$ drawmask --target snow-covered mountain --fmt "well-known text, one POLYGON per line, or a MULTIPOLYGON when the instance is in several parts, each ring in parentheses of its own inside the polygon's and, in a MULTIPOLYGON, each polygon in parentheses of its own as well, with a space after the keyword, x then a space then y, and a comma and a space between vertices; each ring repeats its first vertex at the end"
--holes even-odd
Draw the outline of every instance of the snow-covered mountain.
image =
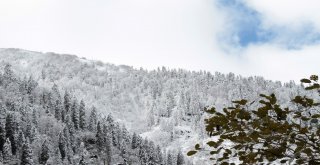
MULTIPOLYGON (((198 141, 205 141, 209 138, 206 134, 204 120, 207 114, 203 112, 204 107, 210 106, 214 106, 218 109, 229 105, 231 101, 243 98, 254 101, 257 95, 261 93, 265 93, 276 92, 281 104, 286 105, 293 96, 302 91, 300 86, 296 86, 294 82, 285 83, 269 81, 261 77, 243 77, 232 74, 212 73, 204 71, 197 72, 180 69, 170 69, 163 67, 156 70, 148 71, 144 69, 137 69, 127 66, 118 66, 98 61, 92 61, 72 55, 36 52, 18 49, 0 49, 0 66, 2 70, 6 63, 10 63, 14 71, 19 74, 32 76, 38 83, 40 87, 50 89, 55 84, 70 92, 79 99, 85 99, 88 105, 97 107, 99 116, 106 116, 111 113, 117 122, 124 124, 130 132, 137 132, 143 137, 145 137, 169 151, 176 152, 181 151, 185 154, 198 141)), ((194 164, 210 164, 210 162, 203 162, 200 154, 193 161, 194 164)))

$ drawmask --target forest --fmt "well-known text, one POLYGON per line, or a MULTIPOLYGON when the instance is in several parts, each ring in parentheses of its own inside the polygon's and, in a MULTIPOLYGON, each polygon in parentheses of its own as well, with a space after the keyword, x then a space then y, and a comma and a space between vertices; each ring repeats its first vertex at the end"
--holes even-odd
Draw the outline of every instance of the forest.
MULTIPOLYGON (((25 122, 30 121, 32 128, 40 141, 35 143, 28 139, 33 152, 33 156, 40 154, 41 146, 45 141, 50 151, 48 162, 69 162, 79 163, 83 154, 70 150, 72 157, 62 160, 59 145, 59 138, 62 132, 70 132, 62 138, 72 141, 77 140, 71 145, 84 146, 87 154, 83 157, 84 162, 96 161, 102 163, 108 161, 101 158, 106 158, 108 147, 96 148, 96 141, 101 138, 97 134, 102 132, 106 147, 111 136, 112 145, 111 149, 112 155, 111 163, 117 163, 140 164, 150 159, 140 157, 145 153, 139 147, 135 148, 131 143, 137 141, 141 145, 156 151, 147 153, 161 153, 159 157, 155 159, 154 163, 164 162, 164 164, 201 164, 205 165, 213 163, 207 160, 210 154, 201 152, 191 157, 187 157, 187 152, 194 148, 195 143, 205 144, 214 138, 207 133, 205 120, 211 116, 205 110, 214 107, 221 113, 224 107, 232 107, 235 100, 245 99, 250 101, 250 108, 255 109, 260 107, 259 94, 269 95, 273 93, 277 96, 278 104, 292 108, 297 107, 291 104, 291 100, 298 95, 309 95, 314 98, 319 98, 318 92, 306 92, 303 85, 297 84, 293 81, 285 83, 266 80, 262 77, 245 77, 231 73, 225 74, 218 72, 213 73, 205 71, 189 71, 181 69, 171 69, 163 67, 155 70, 148 70, 121 65, 115 65, 64 54, 35 52, 19 49, 0 49, 0 67, 3 71, 2 77, 7 74, 4 66, 11 65, 10 74, 14 77, 7 86, 2 85, 1 99, 5 108, 6 114, 13 113, 14 121, 20 124, 21 129, 27 138, 25 122), (10 101, 17 103, 13 112, 7 102, 13 99, 18 101, 10 101), (24 88, 30 88, 30 93, 20 89, 24 82, 24 88), (33 124, 33 116, 37 116, 38 126, 33 124), (121 154, 121 147, 126 146, 126 154, 121 154), (21 115, 20 108, 25 111, 27 115, 21 115), (66 131, 71 122, 71 131, 66 131), (85 122, 85 129, 80 125, 85 122), (74 140, 72 135, 76 135, 74 140)), ((12 161, 20 161, 20 156, 14 155, 12 161)), ((1 78, 3 83, 11 79, 1 78)), ((34 163, 39 158, 33 158, 34 163)), ((8 118, 5 114, 3 118, 8 118)))
POLYGON ((12 71, 10 64, 6 64, 0 76, 0 148, 1 152, 0 159, 3 164, 19 164, 23 165, 46 164, 78 164, 80 165, 91 164, 162 164, 165 162, 168 164, 184 164, 184 157, 181 152, 177 155, 173 155, 169 152, 165 155, 160 147, 147 139, 144 139, 135 133, 129 133, 125 126, 121 125, 113 119, 111 115, 104 116, 98 115, 95 107, 87 107, 84 100, 78 100, 73 94, 66 90, 63 93, 57 85, 53 85, 50 90, 39 87, 37 82, 31 76, 20 78, 12 71))

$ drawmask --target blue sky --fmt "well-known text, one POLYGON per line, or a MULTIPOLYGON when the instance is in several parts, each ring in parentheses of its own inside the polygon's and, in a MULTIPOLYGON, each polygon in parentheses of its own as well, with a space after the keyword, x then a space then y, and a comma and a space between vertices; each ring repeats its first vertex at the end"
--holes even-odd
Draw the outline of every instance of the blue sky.
POLYGON ((261 28, 261 18, 259 14, 259 13, 252 9, 247 7, 245 4, 239 1, 235 0, 219 0, 218 3, 219 8, 222 8, 222 10, 226 10, 232 14, 232 21, 230 22, 234 27, 230 32, 229 28, 226 33, 232 33, 232 35, 234 35, 238 38, 237 42, 233 43, 229 43, 238 45, 242 47, 245 47, 252 43, 261 43, 271 41, 275 34, 270 30, 261 28))
POLYGON ((276 40, 282 40, 277 44, 279 44, 288 49, 300 49, 306 45, 318 44, 320 40, 320 33, 316 30, 311 22, 304 22, 299 29, 290 29, 290 25, 284 25, 280 26, 268 27, 267 28, 263 26, 263 16, 257 11, 253 8, 248 7, 244 0, 218 0, 218 7, 223 9, 221 10, 225 10, 232 14, 231 18, 234 20, 230 22, 234 28, 226 30, 226 33, 231 33, 231 37, 233 35, 239 39, 236 42, 227 44, 234 44, 241 47, 246 47, 250 44, 257 44, 270 43, 276 40))
POLYGON ((263 76, 268 79, 286 81, 293 79, 298 80, 311 74, 317 74, 320 49, 320 1, 316 0, 190 0, 94 0, 90 1, 84 0, 30 0, 26 1, 18 0, 0 0, 0 48, 11 47, 37 51, 75 54, 79 56, 111 63, 131 65, 137 68, 141 67, 151 69, 163 66, 171 68, 182 68, 190 70, 198 70, 219 71, 225 73, 232 72, 246 76, 256 75, 263 76))

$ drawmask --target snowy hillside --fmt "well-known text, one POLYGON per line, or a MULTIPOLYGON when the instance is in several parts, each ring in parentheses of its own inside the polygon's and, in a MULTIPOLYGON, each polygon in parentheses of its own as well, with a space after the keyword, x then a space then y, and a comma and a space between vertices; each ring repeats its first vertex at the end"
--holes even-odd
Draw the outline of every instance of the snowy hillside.
MULTIPOLYGON (((173 153, 178 153, 180 150, 184 154, 193 147, 196 141, 205 141, 209 138, 205 131, 204 119, 208 116, 203 111, 204 107, 209 107, 214 106, 218 109, 229 105, 231 101, 243 98, 254 101, 257 95, 261 93, 269 94, 271 91, 275 91, 281 104, 285 105, 298 93, 303 91, 301 87, 296 85, 292 82, 283 84, 280 82, 276 82, 265 80, 261 77, 243 77, 232 74, 212 73, 204 71, 195 72, 178 69, 169 69, 164 67, 157 70, 149 71, 142 69, 138 70, 128 66, 117 66, 96 61, 92 61, 72 55, 61 55, 53 53, 45 53, 35 52, 17 49, 0 49, 0 70, 2 70, 6 63, 10 63, 14 71, 21 76, 25 75, 32 76, 38 83, 39 87, 46 89, 50 89, 55 84, 60 87, 62 91, 67 90, 79 100, 86 100, 86 103, 89 107, 94 106, 98 109, 98 115, 102 116, 112 115, 115 121, 125 125, 130 132, 138 132, 141 136, 149 139, 158 145, 173 153)), ((201 155, 192 160, 194 164, 208 164, 211 162, 202 162, 201 155)))

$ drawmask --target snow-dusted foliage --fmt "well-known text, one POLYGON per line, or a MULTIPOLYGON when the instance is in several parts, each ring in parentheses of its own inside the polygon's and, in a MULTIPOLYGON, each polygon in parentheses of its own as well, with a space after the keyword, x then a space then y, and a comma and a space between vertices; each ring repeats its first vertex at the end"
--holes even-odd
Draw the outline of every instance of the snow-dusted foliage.
POLYGON ((160 164, 160 160, 153 157, 162 157, 162 152, 154 153, 155 143, 136 143, 132 149, 131 138, 142 139, 141 136, 130 134, 125 126, 120 127, 119 123, 113 120, 111 114, 107 118, 96 113, 96 108, 86 108, 85 99, 79 102, 76 96, 71 92, 67 91, 63 93, 61 89, 56 83, 49 89, 38 86, 39 82, 31 77, 27 79, 16 75, 10 64, 6 64, 4 68, 0 72, 0 159, 0 164, 15 164, 28 165, 49 164, 60 165, 83 164, 87 165, 98 164, 160 164), (144 157, 139 156, 140 150, 148 151, 143 155, 144 157), (61 97, 62 92, 65 97, 61 97), (86 123, 90 124, 86 128, 86 123))
MULTIPOLYGON (((19 88, 27 88, 22 99, 25 104, 24 114, 30 114, 30 119, 23 114, 19 114, 25 123, 30 123, 30 133, 39 136, 33 140, 41 142, 38 147, 40 151, 44 133, 47 137, 54 137, 55 148, 51 148, 53 153, 60 152, 61 148, 75 153, 77 160, 83 164, 87 162, 88 154, 79 155, 75 149, 81 142, 58 145, 60 135, 65 127, 72 127, 68 134, 64 134, 62 138, 75 138, 75 134, 80 132, 81 138, 89 155, 95 152, 91 150, 90 139, 102 138, 95 133, 102 131, 106 134, 104 141, 113 143, 106 146, 103 154, 113 153, 119 157, 112 157, 104 156, 104 161, 113 161, 122 157, 139 162, 149 162, 151 155, 148 161, 145 155, 151 153, 161 153, 165 155, 157 155, 153 160, 174 164, 190 164, 189 160, 183 160, 184 156, 196 141, 208 139, 205 129, 204 119, 208 116, 203 111, 206 106, 214 106, 218 109, 228 106, 232 100, 245 99, 254 100, 258 94, 263 93, 267 94, 275 91, 282 106, 286 105, 292 97, 303 91, 301 86, 296 85, 292 82, 284 84, 265 80, 261 77, 241 77, 232 73, 224 74, 217 72, 213 74, 205 71, 196 72, 179 69, 168 69, 164 67, 151 71, 124 66, 117 66, 89 60, 70 55, 60 55, 52 53, 46 53, 34 52, 17 49, 1 49, 0 54, 0 63, 3 71, 2 78, 3 90, 8 91, 6 95, 2 96, 1 100, 11 99, 17 97, 15 88, 7 81, 14 81, 9 76, 15 73, 22 79, 16 80, 30 85, 19 85, 19 88), (129 132, 138 132, 130 138, 118 137, 123 130, 121 125, 125 125, 129 132), (149 151, 152 147, 141 139, 141 137, 151 139, 154 152, 149 151), (8 62, 12 65, 13 72, 4 67, 8 62), (165 151, 157 150, 157 145, 167 149, 165 151), (138 157, 131 153, 137 150, 138 157), (136 146, 150 146, 145 149, 136 146), (30 103, 39 107, 29 107, 30 103), (99 120, 101 123, 98 129, 99 120), (112 114, 112 118, 107 115, 112 114), (33 123, 38 123, 40 127, 33 123), (109 126, 104 127, 104 123, 109 126)), ((201 154, 192 160, 194 164, 205 164, 210 162, 202 162, 201 154)), ((0 144, 11 136, 1 137, 1 126, 0 128, 0 144)), ((13 103, 9 101, 9 105, 5 105, 6 111, 10 111, 13 103)), ((61 154, 54 157, 61 160, 61 154)), ((34 157, 39 152, 33 152, 34 157)), ((102 149, 94 148, 98 151, 102 149)), ((49 148, 53 146, 48 144, 49 148)), ((31 144, 32 148, 36 147, 31 144)))

